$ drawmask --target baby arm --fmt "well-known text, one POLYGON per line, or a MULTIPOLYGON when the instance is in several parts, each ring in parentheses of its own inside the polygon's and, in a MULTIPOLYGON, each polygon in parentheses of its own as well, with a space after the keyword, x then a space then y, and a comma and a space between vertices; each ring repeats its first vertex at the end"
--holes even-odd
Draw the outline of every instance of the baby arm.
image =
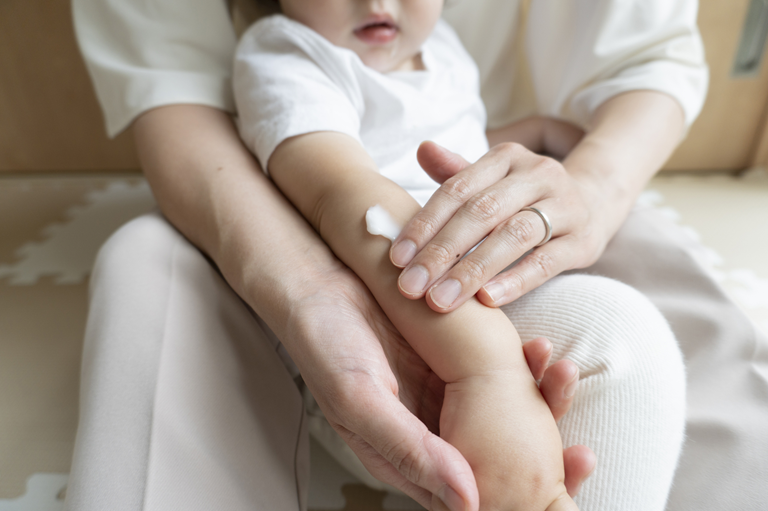
POLYGON ((280 144, 270 159, 268 167, 273 180, 338 256, 364 281, 394 325, 438 376, 446 382, 445 398, 441 415, 440 434, 463 454, 472 467, 479 489, 481 510, 555 510, 576 509, 563 484, 562 449, 559 433, 549 410, 541 396, 524 359, 519 338, 513 326, 501 311, 483 306, 473 298, 451 314, 436 314, 422 301, 411 301, 400 295, 397 286, 399 270, 389 263, 389 242, 382 237, 370 235, 365 229, 364 216, 369 207, 379 203, 403 225, 421 208, 401 187, 379 174, 373 161, 358 142, 346 135, 329 132, 318 132, 291 138, 280 144))

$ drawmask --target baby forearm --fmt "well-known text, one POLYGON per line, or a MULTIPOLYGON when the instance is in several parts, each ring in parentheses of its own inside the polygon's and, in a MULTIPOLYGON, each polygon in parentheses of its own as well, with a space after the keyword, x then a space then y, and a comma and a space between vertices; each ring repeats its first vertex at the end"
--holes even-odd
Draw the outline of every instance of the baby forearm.
POLYGON ((384 237, 370 235, 365 228, 364 217, 367 209, 378 203, 391 213, 397 222, 404 224, 419 210, 419 206, 402 188, 378 173, 372 165, 366 170, 367 155, 356 141, 335 133, 317 133, 287 140, 275 152, 269 163, 270 173, 279 187, 302 212, 336 254, 364 281, 395 326, 436 373, 445 381, 458 381, 466 376, 525 367, 519 339, 513 326, 501 311, 487 308, 473 299, 456 311, 446 315, 433 312, 423 301, 411 301, 400 295, 396 284, 399 273, 388 258, 389 243, 384 237))

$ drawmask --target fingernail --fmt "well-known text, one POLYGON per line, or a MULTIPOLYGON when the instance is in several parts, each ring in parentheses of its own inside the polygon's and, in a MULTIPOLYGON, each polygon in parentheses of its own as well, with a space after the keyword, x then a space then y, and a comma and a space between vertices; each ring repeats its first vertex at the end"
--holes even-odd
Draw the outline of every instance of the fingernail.
POLYGON ((567 385, 564 390, 564 394, 566 398, 570 399, 575 395, 579 382, 578 376, 575 376, 572 382, 567 385))
POLYGON ((437 496, 450 511, 465 511, 465 505, 464 501, 448 484, 444 484, 438 492, 437 496))
POLYGON ((416 253, 417 246, 410 240, 402 240, 393 246, 391 250, 391 260, 396 267, 405 267, 412 260, 416 253))
POLYGON ((423 292, 429 280, 429 275, 425 268, 417 265, 409 269, 400 276, 399 285, 403 292, 412 295, 417 295, 423 292))
POLYGON ((486 284, 483 288, 488 295, 495 304, 504 296, 505 289, 503 285, 497 282, 486 284))
POLYGON ((453 303, 458 297, 461 291, 461 285, 456 279, 448 279, 441 283, 430 292, 431 299, 439 308, 446 308, 453 304, 453 303))

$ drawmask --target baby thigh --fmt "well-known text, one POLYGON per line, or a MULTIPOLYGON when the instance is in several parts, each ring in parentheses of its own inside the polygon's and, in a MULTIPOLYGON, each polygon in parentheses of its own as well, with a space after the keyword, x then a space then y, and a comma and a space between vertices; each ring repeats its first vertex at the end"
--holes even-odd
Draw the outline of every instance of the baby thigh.
POLYGON ((621 509, 651 511, 664 509, 683 441, 685 418, 685 377, 682 355, 666 321, 648 300, 632 288, 611 279, 585 275, 559 276, 504 308, 524 342, 539 336, 546 336, 554 345, 553 362, 565 358, 577 363, 580 373, 580 384, 571 410, 558 424, 565 447, 582 443, 593 449, 597 457, 597 467, 575 500, 581 511, 621 509))

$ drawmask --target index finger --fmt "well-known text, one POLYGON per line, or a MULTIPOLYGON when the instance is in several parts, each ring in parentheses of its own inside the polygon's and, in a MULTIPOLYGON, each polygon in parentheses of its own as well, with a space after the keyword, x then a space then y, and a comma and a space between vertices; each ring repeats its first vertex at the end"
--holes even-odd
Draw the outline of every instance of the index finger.
MULTIPOLYGON (((396 267, 403 268, 408 265, 418 252, 436 236, 465 202, 478 193, 506 176, 510 170, 528 151, 518 143, 498 144, 476 162, 447 180, 433 195, 426 204, 405 226, 390 249, 390 260, 396 267)), ((478 236, 470 246, 474 246, 485 234, 478 236)))

